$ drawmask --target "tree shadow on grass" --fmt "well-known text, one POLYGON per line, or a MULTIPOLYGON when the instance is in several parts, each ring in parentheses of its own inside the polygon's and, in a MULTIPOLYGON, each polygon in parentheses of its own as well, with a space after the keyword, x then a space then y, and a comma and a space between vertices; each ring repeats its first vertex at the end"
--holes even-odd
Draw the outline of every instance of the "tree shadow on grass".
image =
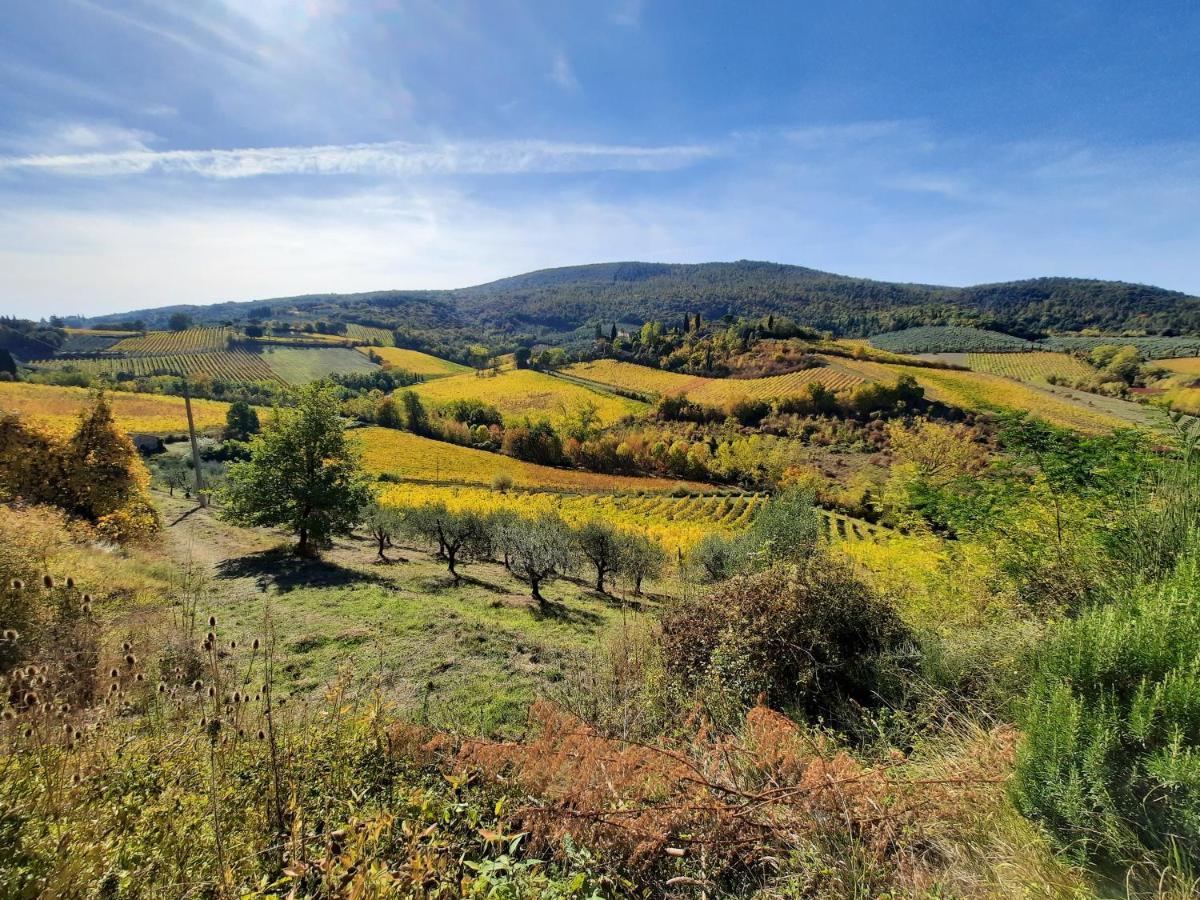
POLYGON ((217 578, 253 578, 259 589, 264 591, 273 586, 283 593, 299 588, 324 588, 343 587, 362 583, 391 586, 387 579, 376 574, 354 570, 323 559, 307 559, 296 556, 289 548, 274 548, 269 550, 228 559, 217 563, 217 578))
POLYGON ((531 613, 535 619, 572 625, 579 627, 598 627, 605 621, 598 613, 570 606, 559 600, 548 599, 541 603, 533 602, 531 613))

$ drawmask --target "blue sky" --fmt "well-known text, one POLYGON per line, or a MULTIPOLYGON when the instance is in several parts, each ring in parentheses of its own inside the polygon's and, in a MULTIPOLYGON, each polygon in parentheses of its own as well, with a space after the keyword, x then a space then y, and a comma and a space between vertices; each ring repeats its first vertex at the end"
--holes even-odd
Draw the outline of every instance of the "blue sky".
POLYGON ((1148 2, 736 2, 445 0, 6 0, 0 7, 0 313, 40 316, 326 291, 462 286, 542 267, 621 259, 676 261, 766 259, 885 279, 962 284, 1053 274, 1118 278, 1200 293, 1200 11, 1194 0, 1148 2))

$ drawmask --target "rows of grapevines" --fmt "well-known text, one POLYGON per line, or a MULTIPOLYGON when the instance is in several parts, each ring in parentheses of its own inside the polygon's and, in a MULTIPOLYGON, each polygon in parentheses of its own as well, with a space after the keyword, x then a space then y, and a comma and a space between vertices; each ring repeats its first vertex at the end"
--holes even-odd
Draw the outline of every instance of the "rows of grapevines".
MULTIPOLYGON (((508 508, 527 516, 542 511, 553 511, 573 524, 600 519, 622 529, 646 535, 657 541, 671 554, 684 552, 711 533, 734 534, 749 526, 758 510, 767 499, 767 494, 724 492, 678 496, 641 494, 563 494, 541 491, 499 492, 481 488, 402 484, 385 490, 384 502, 403 507, 440 501, 453 509, 468 509, 482 513, 508 508)), ((836 513, 820 510, 823 534, 830 541, 859 541, 877 536, 882 531, 877 526, 836 513)))
POLYGON ((212 328, 196 328, 179 331, 150 332, 146 334, 123 339, 112 346, 110 351, 130 354, 171 354, 202 351, 217 351, 225 349, 231 332, 222 326, 212 328))
POLYGON ((117 375, 124 373, 140 376, 171 374, 203 375, 237 381, 282 381, 261 356, 243 351, 220 351, 183 354, 145 356, 132 356, 124 358, 89 358, 81 359, 57 358, 35 361, 30 365, 50 369, 68 368, 93 374, 117 375))

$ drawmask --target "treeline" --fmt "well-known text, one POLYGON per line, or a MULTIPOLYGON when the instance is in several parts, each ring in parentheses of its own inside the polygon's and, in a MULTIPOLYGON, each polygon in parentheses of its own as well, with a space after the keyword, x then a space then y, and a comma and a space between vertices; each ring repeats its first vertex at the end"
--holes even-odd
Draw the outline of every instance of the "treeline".
POLYGON ((443 503, 431 503, 408 507, 396 507, 375 503, 362 514, 363 525, 376 541, 379 558, 387 560, 386 551, 394 541, 404 536, 432 549, 445 563, 456 584, 461 578, 459 566, 472 562, 498 562, 529 585, 531 597, 545 608, 547 601, 540 589, 555 579, 589 568, 595 590, 604 593, 619 581, 627 581, 635 594, 641 595, 644 582, 662 575, 668 556, 658 543, 647 537, 619 529, 598 520, 573 527, 551 511, 525 517, 510 508, 484 512, 451 509, 443 503))
POLYGON ((674 396, 659 398, 648 423, 629 422, 606 428, 601 427, 595 405, 586 402, 566 411, 556 424, 544 419, 505 423, 499 409, 476 399, 463 398, 430 410, 412 391, 344 402, 344 411, 364 421, 544 465, 580 468, 604 474, 645 474, 735 484, 750 488, 769 488, 778 484, 787 470, 801 463, 799 451, 805 443, 881 450, 887 444, 883 422, 892 417, 926 414, 957 421, 965 418, 960 412, 926 401, 922 387, 909 375, 902 375, 894 385, 867 382, 845 392, 834 392, 817 382, 808 385, 805 393, 771 402, 738 398, 723 406, 711 406, 674 396))
POLYGON ((1135 328, 1163 334, 1200 332, 1200 305, 1193 296, 1149 286, 1086 279, 1046 278, 962 288, 872 281, 772 263, 742 261, 693 265, 604 264, 533 273, 456 293, 459 310, 499 327, 536 323, 563 331, 593 321, 642 322, 648 320, 676 320, 687 310, 713 320, 735 313, 757 318, 772 313, 791 316, 806 326, 844 336, 861 336, 923 325, 972 325, 1026 336, 1093 327, 1112 332, 1135 328))

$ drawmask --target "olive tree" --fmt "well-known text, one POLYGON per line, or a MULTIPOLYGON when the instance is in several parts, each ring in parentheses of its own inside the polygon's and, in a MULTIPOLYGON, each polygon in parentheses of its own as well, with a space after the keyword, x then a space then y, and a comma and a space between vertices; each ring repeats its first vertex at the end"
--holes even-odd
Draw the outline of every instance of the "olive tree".
POLYGON ((551 513, 544 513, 533 518, 525 520, 512 531, 510 552, 513 571, 530 584, 531 597, 544 607, 547 602, 540 591, 542 584, 570 570, 572 566, 572 537, 570 529, 558 516, 551 513))

